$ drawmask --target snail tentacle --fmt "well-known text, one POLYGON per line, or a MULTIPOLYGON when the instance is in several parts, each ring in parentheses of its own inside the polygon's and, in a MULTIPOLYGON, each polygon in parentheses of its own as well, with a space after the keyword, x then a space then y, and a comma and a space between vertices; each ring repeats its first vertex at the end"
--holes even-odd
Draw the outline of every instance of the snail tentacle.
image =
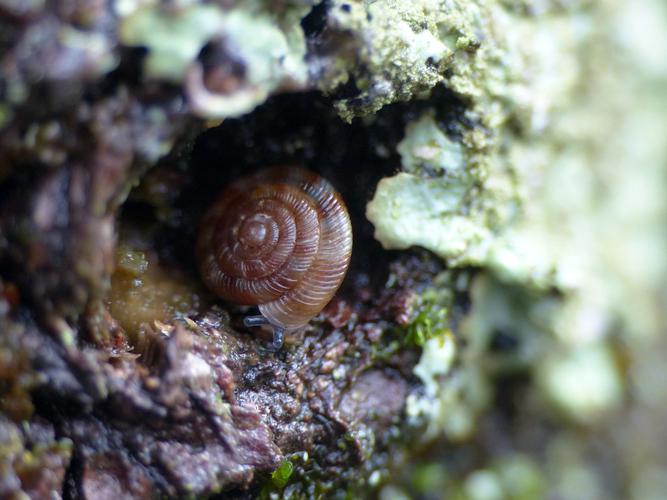
POLYGON ((244 326, 248 327, 252 327, 265 325, 269 324, 267 319, 261 315, 256 315, 252 316, 248 316, 243 318, 244 326))

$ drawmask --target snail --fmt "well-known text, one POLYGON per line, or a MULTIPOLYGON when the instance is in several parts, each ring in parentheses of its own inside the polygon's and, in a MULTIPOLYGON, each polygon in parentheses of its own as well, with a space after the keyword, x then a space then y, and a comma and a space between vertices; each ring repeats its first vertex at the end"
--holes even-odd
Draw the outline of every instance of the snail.
POLYGON ((278 166, 269 168, 239 179, 227 186, 203 216, 196 243, 196 255, 201 277, 208 288, 220 297, 232 303, 258 306, 261 315, 246 317, 243 322, 247 327, 268 324, 273 327, 273 349, 282 347, 284 334, 302 327, 325 307, 340 286, 349 265, 352 247, 352 232, 350 219, 343 200, 330 183, 313 172, 294 166, 278 166))

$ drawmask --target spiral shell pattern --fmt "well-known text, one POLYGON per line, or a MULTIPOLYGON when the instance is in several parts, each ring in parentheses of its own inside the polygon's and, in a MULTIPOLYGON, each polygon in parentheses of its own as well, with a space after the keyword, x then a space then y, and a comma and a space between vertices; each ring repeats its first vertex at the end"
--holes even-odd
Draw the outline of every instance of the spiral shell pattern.
POLYGON ((329 302, 342 282, 348 268, 352 249, 352 233, 350 219, 343 200, 328 181, 303 168, 279 166, 266 169, 235 181, 227 187, 205 214, 200 227, 196 248, 197 259, 202 279, 210 289, 225 300, 242 305, 257 305, 261 313, 272 325, 292 330, 302 327, 329 302))

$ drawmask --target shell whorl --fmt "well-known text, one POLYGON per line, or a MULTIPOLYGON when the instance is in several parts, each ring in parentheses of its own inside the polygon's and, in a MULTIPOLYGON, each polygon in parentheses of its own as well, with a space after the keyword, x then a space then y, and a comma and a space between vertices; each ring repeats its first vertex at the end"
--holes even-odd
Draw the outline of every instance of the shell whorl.
POLYGON ((342 199, 328 181, 309 171, 298 167, 272 167, 235 181, 227 187, 203 217, 197 241, 196 254, 201 275, 208 288, 224 299, 241 305, 257 305, 262 315, 273 325, 293 330, 304 325, 328 303, 340 285, 348 268, 352 249, 352 233, 350 219, 342 199))

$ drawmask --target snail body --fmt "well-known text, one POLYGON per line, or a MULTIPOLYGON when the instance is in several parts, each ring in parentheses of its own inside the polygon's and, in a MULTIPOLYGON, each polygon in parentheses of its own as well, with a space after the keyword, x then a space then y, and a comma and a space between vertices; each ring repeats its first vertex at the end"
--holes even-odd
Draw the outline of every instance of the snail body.
POLYGON ((237 180, 228 185, 203 217, 196 244, 196 254, 201 276, 208 288, 225 300, 241 305, 257 305, 264 320, 250 319, 245 324, 254 325, 262 322, 271 323, 279 334, 302 327, 329 302, 341 284, 349 265, 352 247, 352 233, 350 219, 343 200, 330 183, 313 172, 295 166, 280 166, 266 169, 237 180))

